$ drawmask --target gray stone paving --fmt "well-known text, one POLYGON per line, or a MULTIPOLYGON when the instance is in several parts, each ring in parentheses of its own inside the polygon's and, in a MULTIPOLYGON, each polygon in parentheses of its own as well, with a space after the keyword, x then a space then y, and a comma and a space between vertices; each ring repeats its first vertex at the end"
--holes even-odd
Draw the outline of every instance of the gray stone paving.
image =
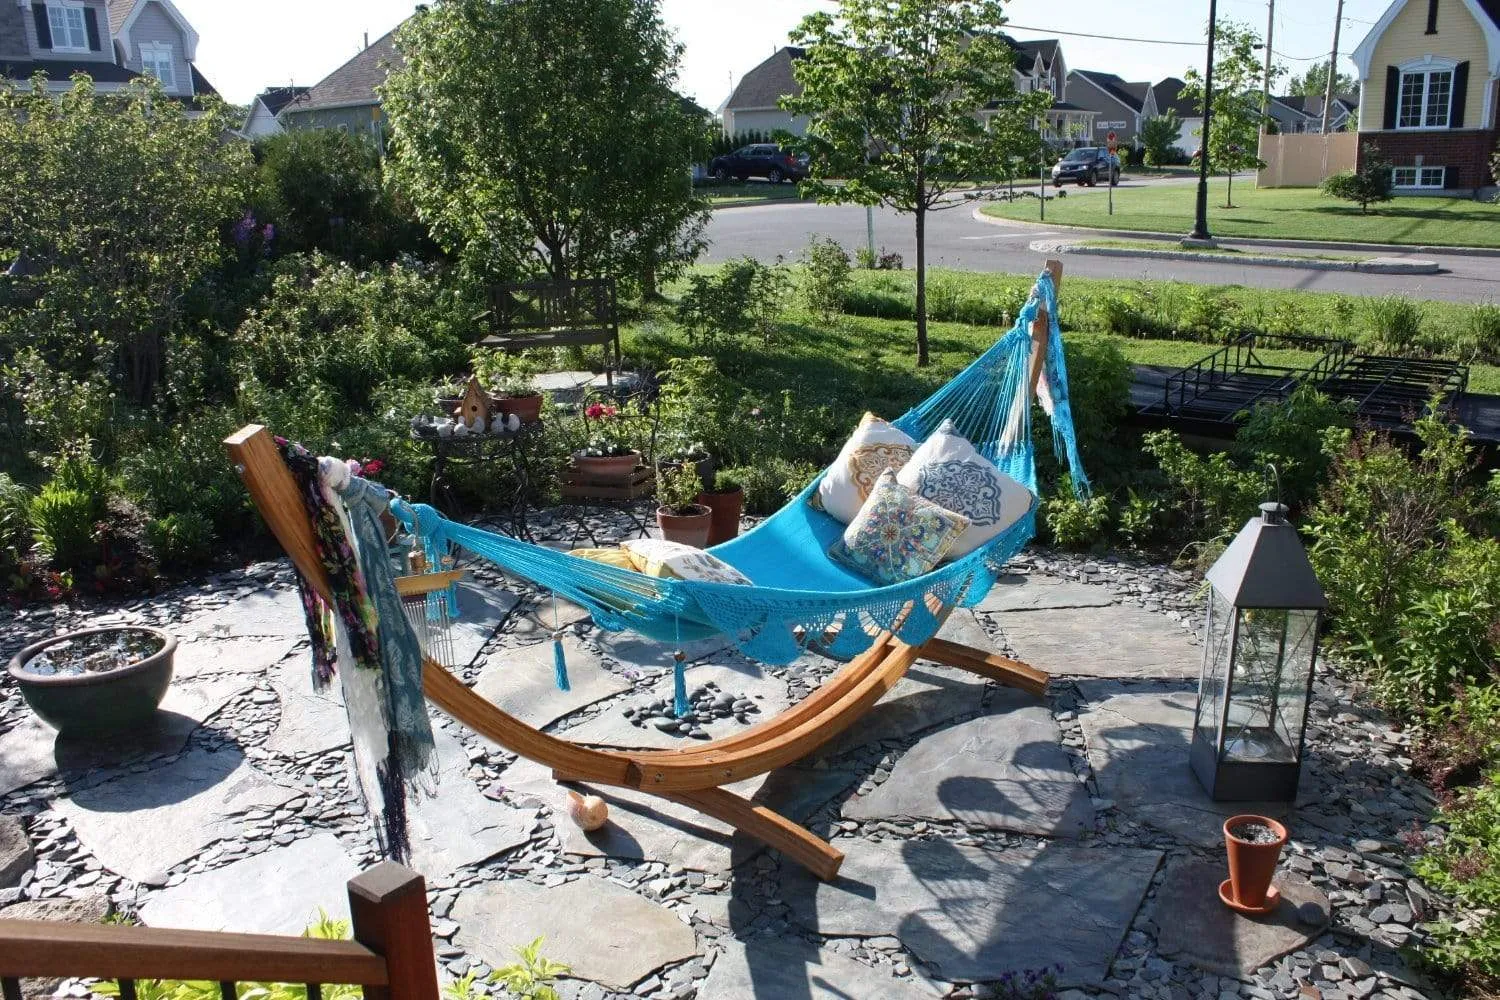
POLYGON ((604 668, 601 657, 571 634, 563 638, 570 690, 565 692, 558 689, 555 681, 554 648, 552 641, 541 641, 522 646, 507 647, 488 655, 475 688, 487 701, 534 726, 541 728, 594 703, 631 690, 633 684, 604 668))
POLYGON ((1107 587, 1080 583, 1042 574, 1015 575, 1011 574, 999 577, 991 590, 975 609, 982 613, 988 613, 1053 609, 1107 607, 1117 603, 1117 599, 1107 587))
POLYGON ((520 600, 512 591, 466 581, 457 584, 459 617, 450 623, 454 650, 454 666, 462 667, 471 663, 520 600))
POLYGON ((1043 702, 1020 691, 999 691, 986 714, 927 735, 898 761, 887 780, 869 794, 850 800, 843 809, 844 817, 863 820, 901 817, 960 821, 966 825, 1054 837, 1076 837, 1094 827, 1094 813, 1086 791, 1075 775, 1060 742, 1060 729, 1043 702))
POLYGON ((293 590, 255 591, 242 597, 224 607, 211 609, 182 623, 177 632, 183 639, 229 639, 246 637, 300 639, 307 639, 306 617, 299 597, 293 590))
POLYGON ((216 841, 236 835, 239 824, 234 815, 257 806, 279 805, 294 797, 293 791, 275 785, 231 752, 191 751, 178 760, 155 769, 125 775, 94 787, 82 788, 55 802, 54 808, 71 824, 82 844, 110 870, 145 884, 160 884, 169 870, 216 841))
POLYGON ((1189 843, 1206 848, 1222 847, 1221 821, 1238 813, 1255 812, 1279 816, 1286 812, 1284 803, 1217 803, 1211 800, 1190 770, 1187 759, 1197 692, 1184 690, 1139 690, 1114 682, 1084 682, 1078 686, 1089 706, 1078 717, 1087 743, 1087 752, 1102 795, 1143 823, 1189 843))
POLYGON ((1274 881, 1283 898, 1276 912, 1262 917, 1247 917, 1225 907, 1218 898, 1218 886, 1226 876, 1223 864, 1179 860, 1168 869, 1154 900, 1153 918, 1161 930, 1158 945, 1162 956, 1185 961, 1203 970, 1226 976, 1245 977, 1268 963, 1313 941, 1328 923, 1328 897, 1302 878, 1284 874, 1274 881))
POLYGON ((919 661, 871 711, 856 721, 844 732, 814 753, 815 758, 831 759, 855 749, 887 740, 908 740, 914 735, 961 716, 980 711, 986 689, 984 680, 974 675, 926 661, 919 661))
POLYGON ((1055 676, 1124 678, 1198 678, 1202 652, 1185 630, 1165 628, 1160 615, 1126 604, 1103 607, 1046 608, 995 614, 991 618, 1020 659, 1055 676))
POLYGON ((760 937, 744 942, 731 942, 715 961, 699 995, 705 998, 761 998, 783 1000, 914 1000, 943 996, 931 983, 911 977, 897 978, 889 967, 874 968, 806 943, 760 937))
POLYGON ((1159 851, 1125 848, 1104 851, 1055 845, 998 852, 931 839, 879 843, 842 838, 834 843, 847 853, 837 882, 822 884, 801 870, 784 869, 782 889, 795 920, 808 930, 827 935, 893 935, 947 980, 994 981, 1009 973, 1061 964, 1060 985, 1100 985, 1107 976, 1111 958, 1125 936, 1161 858, 1159 851))
POLYGON ((450 915, 459 925, 457 940, 493 967, 515 961, 515 949, 542 937, 548 958, 570 965, 574 976, 617 989, 627 989, 667 964, 689 958, 697 953, 693 931, 669 910, 611 882, 588 877, 551 888, 514 880, 486 885, 460 894, 450 915))
MULTIPOLYGON (((296 637, 273 637, 200 638, 181 641, 174 657, 174 678, 179 681, 205 675, 232 673, 257 675, 265 673, 288 656, 294 648, 300 644, 296 637)), ((300 661, 307 665, 310 657, 302 656, 300 661)), ((302 637, 305 641, 305 628, 302 637)))
POLYGON ((360 871, 334 835, 320 831, 284 847, 275 847, 257 855, 190 877, 155 896, 139 912, 146 926, 256 933, 297 935, 318 919, 320 909, 334 919, 349 920, 346 883, 360 871))
POLYGON ((520 809, 484 795, 469 776, 468 756, 456 738, 444 727, 435 727, 434 734, 440 768, 434 797, 418 794, 408 802, 408 824, 412 849, 411 867, 429 877, 446 874, 464 866, 479 863, 528 841, 537 814, 532 810, 520 809))
POLYGON ((25 873, 30 870, 35 860, 34 850, 19 817, 0 814, 0 889, 10 888, 18 884, 25 873))
POLYGON ((310 656, 296 655, 281 661, 273 670, 271 683, 280 704, 280 718, 265 747, 269 752, 296 757, 327 752, 350 744, 350 737, 341 684, 336 677, 322 692, 314 689, 310 656))

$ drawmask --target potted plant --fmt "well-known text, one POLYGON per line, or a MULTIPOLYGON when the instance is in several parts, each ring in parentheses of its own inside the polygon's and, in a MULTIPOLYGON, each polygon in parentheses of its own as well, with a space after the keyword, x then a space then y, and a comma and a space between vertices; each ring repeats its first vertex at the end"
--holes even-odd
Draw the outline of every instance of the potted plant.
POLYGON ((713 488, 704 490, 697 498, 698 503, 709 508, 711 512, 711 527, 707 545, 713 546, 737 537, 744 508, 744 492, 743 485, 725 472, 719 472, 715 478, 713 488))
POLYGON ((660 467, 657 478, 658 522, 665 539, 701 549, 707 544, 712 524, 712 512, 710 508, 697 502, 703 486, 694 468, 690 464, 660 467))
POLYGON ((640 463, 641 456, 639 451, 631 447, 624 419, 615 405, 595 402, 582 411, 588 440, 584 447, 573 455, 575 466, 582 472, 591 477, 613 479, 628 479, 640 463))
POLYGON ((669 450, 661 464, 666 466, 677 465, 689 465, 693 466, 701 483, 708 484, 714 482, 717 468, 716 461, 702 441, 693 441, 681 444, 669 450))
POLYGON ((1285 827, 1273 818, 1252 814, 1242 814, 1231 817, 1224 822, 1223 829, 1228 857, 1229 878, 1218 887, 1221 900, 1232 909, 1249 914, 1263 914, 1272 912, 1280 902, 1280 894, 1271 884, 1281 851, 1288 837, 1285 827))
POLYGON ((522 423, 530 423, 539 419, 543 400, 542 394, 533 387, 533 380, 539 372, 538 366, 519 355, 509 356, 489 350, 485 358, 476 358, 475 369, 490 390, 495 408, 507 416, 515 414, 522 423))
POLYGON ((34 712, 51 726, 67 734, 107 733, 131 728, 145 721, 155 712, 171 683, 177 640, 163 631, 141 626, 119 626, 84 630, 48 638, 22 649, 9 663, 9 672, 34 712))

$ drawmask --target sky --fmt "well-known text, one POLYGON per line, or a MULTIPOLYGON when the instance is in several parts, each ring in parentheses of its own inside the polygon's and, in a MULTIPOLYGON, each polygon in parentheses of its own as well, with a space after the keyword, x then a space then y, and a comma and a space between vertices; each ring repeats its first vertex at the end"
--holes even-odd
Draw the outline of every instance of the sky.
MULTIPOLYGON (((229 101, 245 103, 268 86, 315 83, 358 52, 367 33, 373 42, 413 12, 414 0, 174 0, 199 33, 198 67, 229 101)), ((1160 80, 1202 63, 1208 0, 1069 0, 1014 0, 1006 5, 1010 34, 1019 39, 1059 37, 1069 67, 1113 72, 1128 80, 1160 80), (1154 39, 1191 44, 1154 44, 1126 39, 1154 39), (1080 37, 1063 31, 1113 37, 1080 37)), ((826 0, 661 0, 663 17, 685 47, 679 89, 713 111, 728 97, 731 84, 786 42, 788 31, 808 12, 835 6, 826 0)), ((1279 0, 1273 43, 1277 60, 1295 74, 1330 52, 1336 0, 1279 0)), ((1384 11, 1388 0, 1346 0, 1340 45, 1340 70, 1354 74, 1347 55, 1384 11)), ((1218 19, 1246 22, 1263 34, 1267 18, 1266 0, 1218 0, 1218 19)))

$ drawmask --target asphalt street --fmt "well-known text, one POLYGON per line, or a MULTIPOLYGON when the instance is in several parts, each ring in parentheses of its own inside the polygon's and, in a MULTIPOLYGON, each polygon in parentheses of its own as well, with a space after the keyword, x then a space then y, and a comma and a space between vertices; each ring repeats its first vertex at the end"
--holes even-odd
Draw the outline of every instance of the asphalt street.
MULTIPOLYGON (((1183 261, 1068 255, 1064 258, 1068 274, 1087 277, 1168 280, 1207 284, 1307 290, 1371 296, 1395 293, 1423 299, 1500 302, 1500 258, 1397 252, 1382 255, 1436 260, 1442 269, 1439 274, 1399 276, 1244 265, 1219 260, 1183 261)), ((728 208, 716 211, 706 233, 711 242, 704 261, 717 262, 748 255, 767 262, 798 257, 814 234, 832 237, 849 249, 865 245, 866 215, 864 208, 793 202, 728 208)), ((1027 248, 1031 240, 1087 235, 1086 231, 1030 225, 995 225, 974 219, 974 203, 969 202, 929 215, 927 249, 929 267, 1029 275, 1040 269, 1044 256, 1027 248)), ((914 217, 877 208, 874 222, 876 246, 902 253, 909 268, 915 265, 914 217)), ((1085 196, 1104 197, 1102 191, 1085 196)))

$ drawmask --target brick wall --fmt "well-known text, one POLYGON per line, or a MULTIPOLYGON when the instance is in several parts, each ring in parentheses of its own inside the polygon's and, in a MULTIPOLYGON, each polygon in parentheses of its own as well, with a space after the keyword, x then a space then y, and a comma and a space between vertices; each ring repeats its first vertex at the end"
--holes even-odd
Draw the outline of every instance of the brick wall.
POLYGON ((1489 183, 1489 159, 1496 147, 1497 129, 1479 130, 1385 131, 1360 133, 1360 161, 1365 160, 1364 145, 1372 143, 1378 147, 1381 156, 1396 166, 1404 166, 1419 165, 1447 167, 1446 184, 1447 188, 1472 189, 1489 183))

